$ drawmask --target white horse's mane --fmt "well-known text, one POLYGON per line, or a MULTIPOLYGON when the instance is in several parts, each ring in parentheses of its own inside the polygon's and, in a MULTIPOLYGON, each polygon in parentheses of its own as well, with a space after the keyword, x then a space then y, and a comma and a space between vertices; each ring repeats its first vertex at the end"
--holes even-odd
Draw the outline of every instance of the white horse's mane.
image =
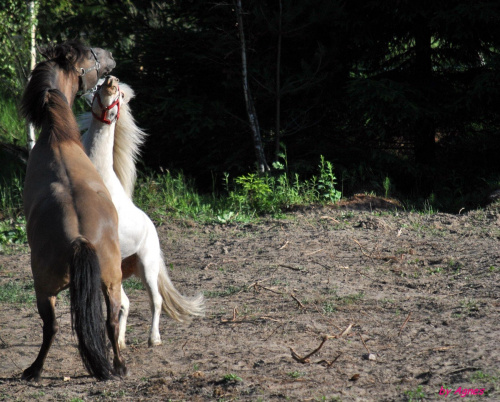
MULTIPOLYGON (((135 183, 137 176, 136 167, 136 163, 140 154, 140 148, 145 141, 146 133, 138 127, 130 109, 129 102, 135 95, 133 89, 127 84, 120 82, 120 89, 123 93, 124 97, 120 107, 120 116, 116 123, 115 130, 113 152, 113 168, 123 187, 128 196, 132 198, 135 183)), ((81 130, 87 131, 90 126, 92 120, 92 116, 91 112, 82 113, 78 118, 78 122, 81 130)), ((89 95, 85 98, 89 101, 89 95)), ((92 100, 90 97, 90 104, 92 100)))

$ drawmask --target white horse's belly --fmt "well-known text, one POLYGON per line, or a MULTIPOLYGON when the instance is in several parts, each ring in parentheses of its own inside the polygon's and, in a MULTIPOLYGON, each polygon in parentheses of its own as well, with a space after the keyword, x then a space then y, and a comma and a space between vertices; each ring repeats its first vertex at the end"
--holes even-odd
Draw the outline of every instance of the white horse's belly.
POLYGON ((138 252, 143 245, 148 231, 147 216, 130 201, 129 205, 124 205, 120 206, 116 205, 119 218, 119 237, 120 249, 123 259, 138 252))

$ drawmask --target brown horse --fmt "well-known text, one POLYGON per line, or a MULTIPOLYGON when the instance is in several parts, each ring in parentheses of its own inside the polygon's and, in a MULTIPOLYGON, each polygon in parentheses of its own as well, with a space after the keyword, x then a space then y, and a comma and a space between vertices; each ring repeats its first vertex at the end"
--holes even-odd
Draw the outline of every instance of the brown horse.
POLYGON ((21 111, 27 119, 41 129, 38 140, 29 157, 24 190, 24 207, 27 220, 28 239, 31 250, 31 264, 39 313, 43 321, 43 342, 37 358, 21 377, 27 380, 39 380, 47 354, 58 328, 55 315, 56 295, 65 288, 70 288, 72 326, 77 335, 79 352, 87 371, 98 379, 110 379, 114 374, 122 376, 128 373, 118 347, 118 322, 121 300, 121 259, 118 237, 118 217, 109 193, 100 176, 85 153, 81 143, 79 130, 71 107, 78 91, 93 87, 101 76, 108 73, 116 65, 110 53, 102 49, 86 47, 79 42, 74 41, 46 48, 44 54, 48 59, 35 66, 21 102, 21 111), (114 353, 113 369, 108 359, 105 336, 106 328, 114 353), (107 320, 105 326, 101 300, 101 289, 107 306, 107 320))

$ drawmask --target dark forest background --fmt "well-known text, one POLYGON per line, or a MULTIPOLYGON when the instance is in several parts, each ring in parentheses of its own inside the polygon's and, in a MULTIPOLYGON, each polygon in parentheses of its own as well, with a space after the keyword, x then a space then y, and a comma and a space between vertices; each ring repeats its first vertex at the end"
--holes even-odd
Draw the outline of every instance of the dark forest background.
MULTIPOLYGON (((239 10, 238 2, 185 1, 91 1, 42 1, 37 4, 37 44, 80 38, 92 45, 111 49, 118 65, 112 73, 133 87, 138 95, 131 105, 138 122, 149 134, 141 168, 180 170, 194 179, 200 191, 210 191, 221 184, 224 171, 234 176, 255 171, 258 163, 243 90, 241 27, 245 36, 249 89, 258 120, 266 164, 286 160, 288 169, 305 177, 316 170, 320 154, 333 163, 339 186, 345 197, 364 190, 384 195, 384 184, 390 183, 392 197, 430 202, 437 208, 453 212, 482 205, 490 193, 500 187, 500 1, 421 0, 366 1, 356 0, 243 0, 239 10)), ((27 3, 7 0, 8 8, 1 17, 13 23, 2 28, 3 54, 0 59, 1 94, 15 98, 22 92, 28 55, 20 51, 26 49, 27 3)))

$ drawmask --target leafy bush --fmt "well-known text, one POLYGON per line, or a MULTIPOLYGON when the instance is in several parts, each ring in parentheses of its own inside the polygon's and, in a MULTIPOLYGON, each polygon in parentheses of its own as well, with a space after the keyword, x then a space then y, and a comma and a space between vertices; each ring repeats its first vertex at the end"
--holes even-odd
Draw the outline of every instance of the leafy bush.
POLYGON ((252 173, 234 178, 234 189, 228 192, 232 208, 240 213, 253 214, 278 214, 296 205, 301 205, 313 203, 334 203, 340 200, 342 194, 334 187, 337 183, 332 164, 321 156, 317 176, 313 176, 309 179, 301 180, 298 174, 294 174, 292 180, 286 170, 287 163, 273 163, 274 175, 260 175, 252 173))

